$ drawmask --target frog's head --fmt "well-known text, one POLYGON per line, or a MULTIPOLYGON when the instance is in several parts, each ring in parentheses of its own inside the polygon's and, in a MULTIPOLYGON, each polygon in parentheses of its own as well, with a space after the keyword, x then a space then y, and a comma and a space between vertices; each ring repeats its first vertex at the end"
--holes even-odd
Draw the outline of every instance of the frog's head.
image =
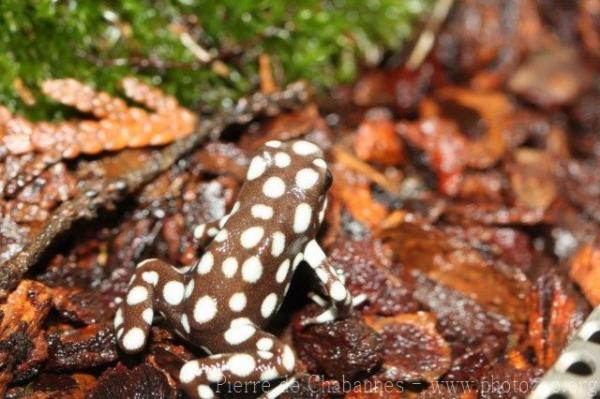
POLYGON ((272 217, 273 222, 290 224, 295 234, 308 235, 315 233, 323 219, 327 201, 327 193, 332 183, 332 176, 323 157, 323 151, 315 144, 306 140, 274 141, 266 143, 259 149, 249 165, 245 183, 239 198, 244 198, 256 202, 256 213, 260 214, 260 210, 272 209, 274 213, 272 217))

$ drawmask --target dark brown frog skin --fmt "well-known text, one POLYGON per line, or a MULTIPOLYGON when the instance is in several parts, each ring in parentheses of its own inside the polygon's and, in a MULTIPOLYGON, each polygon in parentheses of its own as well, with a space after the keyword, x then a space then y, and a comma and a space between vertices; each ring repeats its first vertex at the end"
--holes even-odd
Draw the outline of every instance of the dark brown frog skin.
MULTIPOLYGON (((180 371, 180 384, 192 398, 214 398, 215 393, 209 384, 236 381, 246 382, 263 381, 292 376, 295 368, 295 356, 291 348, 273 335, 263 330, 282 303, 294 272, 303 260, 310 265, 329 297, 331 306, 310 322, 320 323, 347 316, 353 305, 351 296, 315 239, 327 206, 327 192, 331 184, 331 178, 321 148, 305 139, 285 142, 271 140, 261 147, 251 162, 237 201, 229 213, 222 219, 195 227, 194 235, 206 249, 198 264, 188 267, 176 268, 158 259, 148 259, 139 263, 122 304, 117 312, 114 323, 120 347, 127 353, 137 353, 143 349, 147 341, 155 310, 161 313, 178 334, 190 342, 215 355, 187 362, 180 371)), ((278 396, 294 379, 289 379, 266 394, 270 399, 278 396)))

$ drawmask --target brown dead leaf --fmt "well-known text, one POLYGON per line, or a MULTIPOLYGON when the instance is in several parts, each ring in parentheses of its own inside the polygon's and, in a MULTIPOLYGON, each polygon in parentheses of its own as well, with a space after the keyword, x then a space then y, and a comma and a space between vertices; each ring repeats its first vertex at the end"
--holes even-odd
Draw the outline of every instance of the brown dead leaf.
POLYGON ((451 223, 458 224, 473 223, 498 226, 499 225, 537 225, 541 223, 554 223, 553 215, 541 210, 533 209, 529 209, 521 206, 511 207, 494 203, 483 202, 479 203, 460 203, 448 204, 443 210, 443 219, 451 223))
POLYGON ((393 317, 379 318, 367 317, 365 322, 381 335, 384 343, 383 350, 383 368, 380 378, 393 381, 426 381, 431 382, 437 379, 447 371, 450 366, 450 347, 436 330, 436 318, 430 313, 418 312, 413 314, 404 314, 393 317))
POLYGON ((457 125, 447 119, 435 118, 427 118, 415 123, 402 122, 397 125, 398 133, 408 142, 426 153, 431 167, 438 177, 438 190, 444 194, 452 196, 457 194, 465 166, 465 160, 467 148, 467 140, 459 133, 457 125))
POLYGON ((570 278, 578 284, 589 302, 594 306, 600 305, 600 236, 595 239, 593 243, 585 245, 576 253, 570 263, 570 278))
POLYGON ((332 150, 336 162, 342 165, 346 168, 361 174, 391 193, 398 193, 400 189, 400 181, 394 180, 390 178, 365 162, 346 151, 340 146, 335 146, 332 150))
POLYGON ((579 8, 578 27, 582 37, 583 42, 589 52, 596 57, 600 57, 600 0, 584 0, 579 2, 579 8))
POLYGON ((321 311, 316 305, 310 305, 297 312, 292 321, 292 331, 294 345, 299 357, 310 371, 316 373, 323 373, 330 378, 341 380, 345 378, 351 380, 363 375, 372 373, 380 364, 383 344, 380 336, 367 325, 359 315, 355 314, 348 318, 337 320, 327 323, 304 326, 303 321, 316 315, 321 311))
POLYGON ((358 157, 364 161, 378 163, 384 165, 399 165, 405 161, 405 155, 403 145, 395 131, 395 125, 389 112, 383 109, 372 109, 367 113, 354 138, 354 150, 358 157))
POLYGON ((118 359, 116 340, 112 326, 105 324, 95 324, 79 329, 70 329, 58 332, 48 334, 48 360, 45 365, 46 370, 79 370, 108 365, 112 363, 118 359))
POLYGON ((467 162, 470 167, 484 169, 491 167, 503 157, 507 150, 507 143, 510 135, 507 129, 510 120, 509 114, 513 112, 514 108, 507 95, 501 92, 494 91, 490 92, 478 92, 465 88, 453 86, 448 86, 439 92, 438 97, 441 101, 452 102, 477 112, 486 128, 484 133, 481 137, 469 140, 467 162))
POLYGON ((250 130, 248 133, 243 135, 240 140, 239 145, 242 149, 253 152, 267 141, 272 140, 280 140, 284 141, 296 138, 305 134, 315 127, 320 117, 319 110, 316 104, 312 103, 299 110, 292 112, 279 114, 262 125, 250 130))
POLYGON ((558 273, 555 268, 546 267, 535 280, 530 295, 529 332, 529 341, 534 351, 539 366, 547 369, 552 366, 572 335, 585 319, 589 311, 589 307, 583 298, 573 290, 569 281, 558 273))
POLYGON ((353 172, 342 168, 336 164, 332 169, 334 177, 333 182, 332 191, 336 197, 340 198, 346 208, 356 220, 369 227, 374 230, 384 220, 388 213, 386 207, 375 200, 371 192, 368 182, 365 177, 360 176, 353 172))
POLYGON ((364 294, 368 299, 361 309, 362 314, 375 314, 381 316, 390 316, 402 313, 414 313, 419 309, 419 305, 412 296, 410 277, 399 271, 385 255, 384 249, 379 241, 375 239, 349 239, 341 234, 328 249, 328 256, 334 267, 343 272, 346 280, 345 284, 353 296, 364 294))
POLYGON ((496 269, 482 257, 480 253, 463 242, 452 238, 441 231, 431 226, 406 222, 398 225, 393 228, 382 231, 380 235, 391 248, 395 259, 409 268, 419 270, 435 281, 467 295, 488 309, 505 316, 515 323, 523 323, 527 320, 522 310, 525 305, 528 288, 525 282, 516 280, 513 276, 508 276, 496 269))
POLYGON ((13 378, 14 372, 25 372, 17 367, 23 363, 27 363, 36 358, 39 364, 46 356, 45 350, 40 354, 36 348, 40 349, 39 335, 44 321, 50 310, 51 304, 50 292, 45 285, 31 280, 23 280, 14 292, 9 295, 6 302, 1 308, 2 319, 0 323, 0 363, 2 367, 0 371, 0 397, 4 397, 8 384, 13 378))
POLYGON ((554 200, 557 195, 557 188, 554 179, 554 168, 552 159, 543 151, 525 148, 520 148, 513 153, 514 164, 509 167, 510 179, 512 188, 517 200, 528 208, 531 209, 544 211, 554 200))
POLYGON ((508 85, 510 90, 542 108, 548 108, 567 105, 571 103, 591 81, 590 71, 584 65, 575 49, 564 47, 559 47, 536 54, 531 54, 509 80, 508 85))

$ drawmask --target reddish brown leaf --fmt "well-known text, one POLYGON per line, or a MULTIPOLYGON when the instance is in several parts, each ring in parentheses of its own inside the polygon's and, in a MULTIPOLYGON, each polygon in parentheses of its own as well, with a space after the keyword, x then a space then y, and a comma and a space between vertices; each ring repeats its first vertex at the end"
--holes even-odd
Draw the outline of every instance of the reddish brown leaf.
POLYGON ((175 399, 177 395, 176 391, 170 387, 166 378, 161 372, 153 367, 143 364, 132 369, 128 369, 120 364, 115 367, 109 369, 102 374, 98 380, 96 388, 90 398, 97 399, 111 398, 116 399, 126 399, 134 397, 141 397, 151 399, 175 399))
POLYGON ((526 303, 527 285, 507 275, 496 269, 482 257, 480 253, 462 242, 451 238, 439 230, 427 225, 423 226, 412 223, 402 223, 394 228, 387 229, 380 234, 392 250, 395 258, 405 266, 409 268, 421 271, 437 282, 463 293, 472 298, 485 307, 501 314, 518 323, 523 323, 527 317, 521 312, 526 303))
POLYGON ((554 269, 546 266, 535 280, 530 296, 529 333, 529 341, 534 351, 539 366, 547 370, 553 364, 571 336, 584 320, 589 312, 589 306, 581 296, 574 291, 567 279, 562 276, 554 269))
POLYGON ((427 155, 431 167, 438 177, 438 185, 439 189, 443 194, 456 196, 465 166, 467 146, 467 140, 460 134, 456 125, 450 121, 438 118, 429 118, 416 123, 402 123, 398 125, 398 133, 411 144, 424 151, 427 155))
POLYGON ((366 115, 364 120, 359 127, 357 133, 354 137, 354 150, 358 157, 365 161, 378 163, 384 165, 399 165, 405 161, 405 157, 403 145, 395 131, 395 125, 390 115, 386 110, 380 109, 371 109, 366 115))
POLYGON ((415 286, 415 298, 434 314, 437 319, 437 329, 444 338, 452 347, 453 356, 459 356, 469 352, 481 345, 487 339, 499 342, 501 349, 506 344, 508 335, 511 330, 511 323, 505 318, 485 310, 472 299, 443 285, 437 283, 426 277, 420 273, 416 273, 415 286))
POLYGON ((329 249, 329 257, 333 265, 338 269, 343 271, 346 278, 346 285, 354 296, 365 294, 368 298, 365 305, 360 310, 364 313, 392 316, 397 314, 414 312, 418 311, 418 305, 412 296, 412 288, 408 282, 399 276, 399 272, 384 255, 380 243, 374 239, 366 240, 351 240, 344 237, 339 237, 329 249))
POLYGON ((47 370, 78 370, 107 365, 116 361, 118 357, 116 343, 112 327, 105 325, 95 324, 84 328, 68 330, 48 334, 48 360, 45 366, 47 370))
POLYGON ((295 347, 300 357, 312 372, 324 372, 327 376, 339 380, 346 379, 351 380, 363 374, 372 372, 378 365, 381 359, 382 344, 381 337, 365 324, 360 318, 354 317, 323 324, 311 325, 304 328, 301 323, 303 319, 315 316, 321 309, 316 306, 309 306, 295 316, 292 326, 295 347))
POLYGON ((355 219, 363 224, 372 228, 376 228, 386 216, 388 212, 385 207, 374 199, 367 180, 353 172, 335 166, 332 171, 334 175, 334 182, 332 187, 332 191, 342 202, 355 219))
POLYGON ((444 339, 437 333, 435 317, 431 313, 420 312, 412 314, 405 314, 393 317, 383 318, 368 318, 366 323, 381 335, 384 343, 383 350, 383 368, 380 378, 393 381, 399 380, 406 381, 426 381, 431 382, 437 379, 447 371, 450 365, 450 348, 444 339))

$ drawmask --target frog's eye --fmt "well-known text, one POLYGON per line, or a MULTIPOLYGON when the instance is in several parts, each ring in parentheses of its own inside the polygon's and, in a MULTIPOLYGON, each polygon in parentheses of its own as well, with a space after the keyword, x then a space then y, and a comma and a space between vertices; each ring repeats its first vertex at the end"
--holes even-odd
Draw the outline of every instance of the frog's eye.
POLYGON ((331 173, 329 169, 327 169, 326 172, 324 182, 324 187, 325 191, 329 190, 330 186, 331 187, 333 180, 332 174, 331 173))

